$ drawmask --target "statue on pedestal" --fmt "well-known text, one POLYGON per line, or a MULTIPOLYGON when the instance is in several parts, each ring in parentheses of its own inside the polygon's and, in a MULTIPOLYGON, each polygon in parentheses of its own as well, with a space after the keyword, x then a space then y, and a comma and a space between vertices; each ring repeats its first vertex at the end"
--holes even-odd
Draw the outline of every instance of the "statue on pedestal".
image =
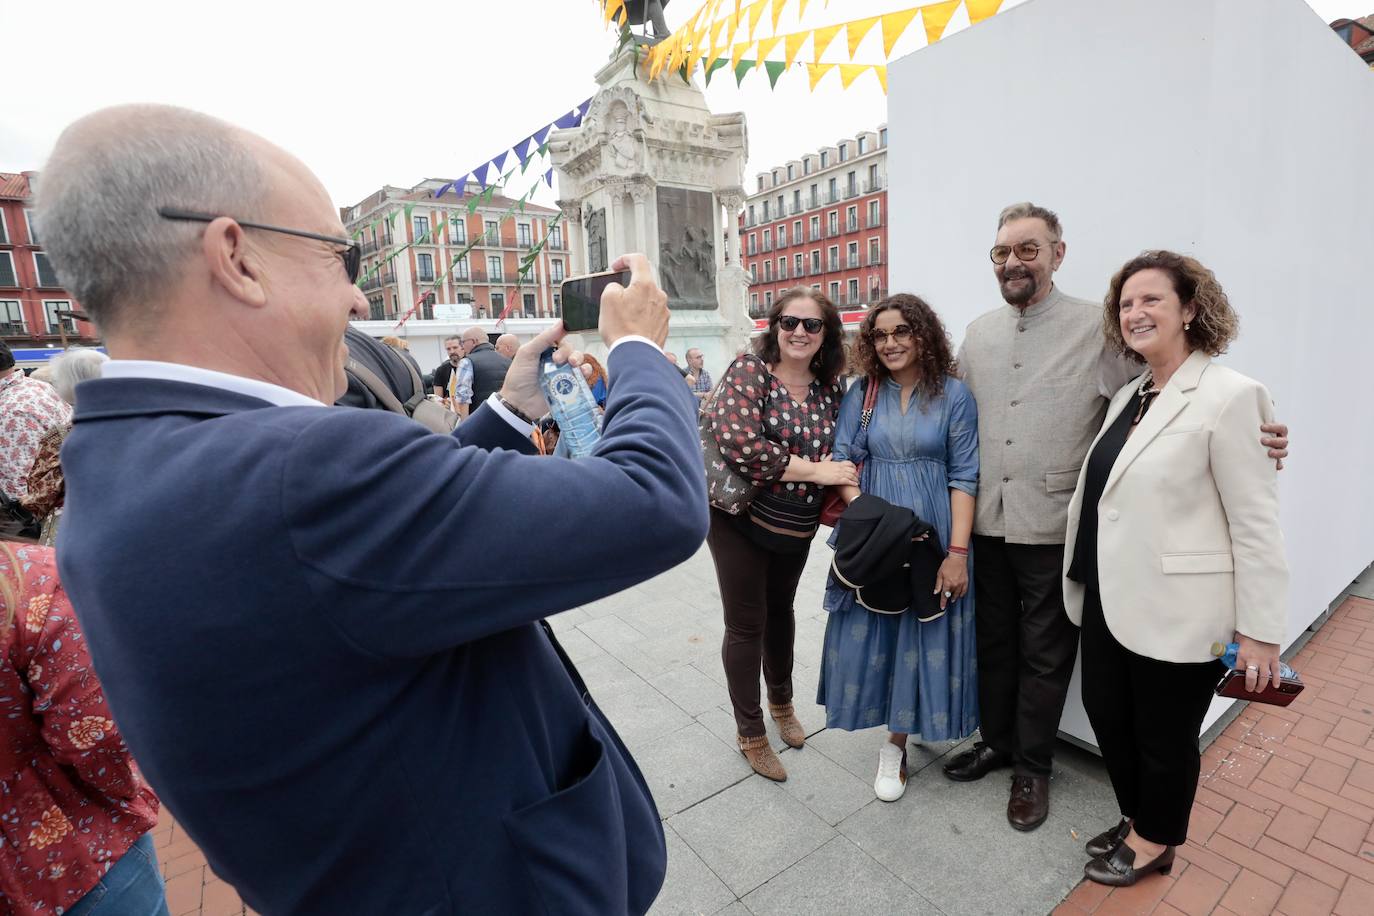
POLYGON ((625 7, 628 24, 632 25, 652 24, 652 37, 658 41, 667 38, 671 33, 666 24, 664 16, 664 9, 670 0, 626 0, 625 7))

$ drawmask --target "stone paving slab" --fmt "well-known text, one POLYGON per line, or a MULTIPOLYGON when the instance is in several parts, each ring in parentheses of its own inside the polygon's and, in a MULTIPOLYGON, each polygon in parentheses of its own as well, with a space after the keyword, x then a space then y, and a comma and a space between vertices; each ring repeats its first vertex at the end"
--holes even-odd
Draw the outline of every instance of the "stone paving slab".
POLYGON ((743 902, 755 916, 832 916, 837 913, 860 913, 881 916, 900 913, 904 916, 938 916, 939 911, 919 894, 845 838, 837 837, 745 897, 743 902))

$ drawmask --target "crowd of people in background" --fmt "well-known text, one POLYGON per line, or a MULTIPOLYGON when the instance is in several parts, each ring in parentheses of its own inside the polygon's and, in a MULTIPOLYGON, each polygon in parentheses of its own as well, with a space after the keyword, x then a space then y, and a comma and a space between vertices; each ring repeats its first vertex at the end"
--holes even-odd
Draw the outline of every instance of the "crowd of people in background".
POLYGON ((365 316, 356 252, 318 178, 286 152, 229 124, 180 108, 129 105, 82 118, 60 138, 38 200, 53 261, 103 333, 114 359, 76 349, 53 361, 50 383, 27 378, 0 343, 0 483, 8 515, 49 543, 0 544, 0 706, 8 714, 5 835, 0 894, 23 912, 165 914, 167 906, 149 833, 162 795, 220 875, 262 913, 646 912, 663 883, 667 852, 660 817, 642 774, 543 619, 647 580, 710 546, 726 622, 721 654, 742 757, 764 778, 788 779, 766 721, 786 747, 802 748, 815 727, 799 720, 793 689, 796 590, 816 533, 833 521, 818 699, 831 729, 882 728, 873 792, 888 803, 904 795, 908 742, 981 739, 942 768, 950 780, 971 781, 1010 767, 1009 825, 1028 832, 1046 821, 1056 732, 1081 640, 1086 705, 1120 806, 1120 819, 1086 844, 1088 879, 1123 886, 1172 867, 1198 783, 1198 731, 1220 669, 1209 645, 1236 640, 1250 690, 1279 677, 1286 575, 1275 479, 1288 443, 1264 386, 1214 362, 1237 333, 1237 316, 1215 276, 1192 257, 1152 250, 1123 265, 1101 304, 1067 297, 1052 281, 1067 252, 1058 216, 1030 203, 1002 211, 990 257, 1004 304, 972 323, 957 354, 934 305, 907 293, 874 304, 847 351, 838 309, 819 289, 799 287, 778 297, 753 345, 714 380, 699 349, 665 353, 670 313, 644 256, 616 260, 634 279, 602 298, 604 362, 570 350, 558 325, 525 342, 472 327, 443 342, 447 358, 425 379, 403 340, 360 338, 348 321, 365 316), (596 452, 574 462, 542 457, 537 365, 547 349, 581 367, 607 418, 596 452), (699 437, 708 437, 751 498, 709 507, 699 437), (426 400, 455 415, 435 434, 401 417, 426 400), (615 519, 587 538, 587 517, 615 519))

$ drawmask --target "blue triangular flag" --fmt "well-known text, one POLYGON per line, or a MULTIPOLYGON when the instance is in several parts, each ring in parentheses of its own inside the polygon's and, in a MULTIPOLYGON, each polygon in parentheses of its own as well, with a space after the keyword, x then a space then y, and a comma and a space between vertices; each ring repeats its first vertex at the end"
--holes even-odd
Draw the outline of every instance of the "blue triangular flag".
POLYGON ((528 158, 528 153, 529 147, 533 139, 532 135, 522 140, 514 146, 515 153, 522 163, 528 158))
POLYGON ((489 164, 483 164, 473 172, 473 176, 484 190, 487 186, 487 177, 489 173, 489 164))
POLYGON ((496 168, 498 172, 502 172, 506 160, 510 151, 508 150, 501 153, 491 161, 496 168))
POLYGON ((434 198, 442 197, 447 190, 454 185, 450 182, 442 186, 433 193, 434 198))
POLYGON ((534 133, 533 138, 534 142, 539 146, 543 145, 551 129, 554 125, 550 124, 544 126, 534 133))
POLYGON ((553 184, 553 177, 554 171, 551 167, 545 174, 544 179, 548 185, 552 190, 553 184))
POLYGON ((579 114, 575 111, 571 111, 558 119, 554 122, 554 126, 563 129, 571 128, 579 125, 581 119, 579 114))

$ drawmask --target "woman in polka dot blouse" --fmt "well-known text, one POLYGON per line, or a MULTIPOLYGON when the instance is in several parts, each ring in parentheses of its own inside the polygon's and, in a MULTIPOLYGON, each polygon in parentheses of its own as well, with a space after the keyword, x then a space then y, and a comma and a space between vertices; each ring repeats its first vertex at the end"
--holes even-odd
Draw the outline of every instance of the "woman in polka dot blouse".
POLYGON ((708 542, 716 567, 726 624, 722 655, 742 753, 756 772, 772 780, 785 781, 786 773, 769 743, 760 706, 760 668, 767 684, 769 709, 783 740, 791 747, 801 747, 806 733, 794 713, 792 681, 795 593, 819 519, 824 487, 858 484, 853 463, 832 460, 836 419, 844 391, 839 379, 845 364, 842 324, 836 307, 819 291, 800 286, 782 295, 770 309, 768 331, 755 340, 754 353, 740 356, 724 375, 711 408, 711 429, 722 455, 732 470, 761 487, 748 512, 735 517, 713 507, 708 542))

